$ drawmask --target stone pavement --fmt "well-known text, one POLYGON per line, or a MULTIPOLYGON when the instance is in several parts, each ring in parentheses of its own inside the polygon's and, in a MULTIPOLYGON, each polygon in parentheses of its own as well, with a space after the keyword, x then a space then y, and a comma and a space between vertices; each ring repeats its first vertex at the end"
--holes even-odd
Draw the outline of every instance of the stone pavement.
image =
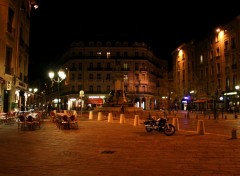
MULTIPOLYGON (((142 123, 138 125, 133 125, 134 114, 126 113, 126 120, 124 124, 119 123, 119 116, 115 114, 112 122, 108 122, 106 115, 100 122, 95 114, 91 120, 88 118, 88 114, 84 113, 82 117, 79 117, 79 129, 75 130, 62 130, 57 128, 54 123, 48 119, 44 119, 41 129, 30 131, 17 130, 17 124, 9 125, 0 124, 0 176, 88 176, 140 176, 159 175, 210 176, 228 176, 240 174, 240 141, 238 137, 239 131, 240 119, 231 118, 214 120, 200 116, 197 119, 195 114, 190 113, 189 118, 185 118, 185 112, 179 112, 174 118, 177 118, 179 123, 179 130, 172 136, 166 136, 162 133, 155 132, 147 133, 142 123), (203 120, 205 129, 205 134, 200 136, 197 132, 198 120, 203 120), (232 139, 232 128, 237 130, 236 138, 232 139)), ((147 117, 147 113, 143 114, 139 114, 141 123, 147 117)), ((173 116, 169 116, 171 123, 173 116)))

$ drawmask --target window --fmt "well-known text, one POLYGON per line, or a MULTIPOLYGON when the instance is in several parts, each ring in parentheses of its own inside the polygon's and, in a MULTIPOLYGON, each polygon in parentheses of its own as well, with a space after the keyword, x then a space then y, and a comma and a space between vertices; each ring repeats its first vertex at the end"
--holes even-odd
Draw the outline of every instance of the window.
POLYGON ((124 52, 124 57, 128 57, 128 52, 124 52))
POLYGON ((121 57, 120 52, 116 52, 116 57, 120 57, 120 55, 121 57))
POLYGON ((93 92, 93 86, 91 86, 93 85, 89 86, 89 92, 93 92))
POLYGON ((200 63, 203 63, 203 55, 200 55, 200 63))
POLYGON ((11 35, 13 33, 12 22, 13 24, 14 13, 13 8, 12 10, 9 6, 8 11, 8 17, 7 26, 7 30, 11 35))
POLYGON ((142 87, 143 89, 144 94, 146 90, 146 87, 145 86, 142 87))
POLYGON ((81 70, 82 70, 82 63, 79 63, 78 65, 78 69, 81 70))
POLYGON ((89 68, 92 69, 93 67, 93 63, 91 63, 93 62, 89 63, 89 68))
POLYGON ((107 52, 107 59, 109 59, 111 54, 110 52, 107 52))
POLYGON ((101 56, 101 51, 100 51, 98 52, 97 53, 97 54, 100 58, 101 56))
POLYGON ((226 90, 229 90, 230 88, 230 78, 228 76, 226 79, 226 90))
POLYGON ((97 68, 100 69, 101 67, 101 63, 99 61, 97 64, 97 68))
POLYGON ((101 79, 101 74, 98 73, 97 75, 97 79, 101 79))
POLYGON ((221 56, 220 55, 220 51, 219 47, 217 47, 216 54, 217 57, 221 56))
POLYGON ((135 57, 138 57, 138 52, 135 52, 135 57))
POLYGON ((90 55, 92 58, 93 54, 93 51, 90 51, 90 55))
POLYGON ((106 79, 109 80, 110 80, 110 74, 109 73, 106 75, 106 79))
POLYGON ((229 48, 228 49, 229 45, 228 47, 228 41, 225 41, 224 44, 224 50, 228 50, 229 48))
POLYGON ((97 92, 101 92, 101 86, 98 85, 97 88, 97 92))
POLYGON ((217 74, 220 74, 221 72, 220 67, 220 63, 217 63, 217 74))
POLYGON ((75 80, 75 74, 71 74, 71 80, 75 80))
POLYGON ((81 51, 78 53, 79 57, 82 57, 83 55, 83 53, 81 51))
POLYGON ((110 64, 111 63, 107 62, 107 69, 110 69, 110 64))
POLYGON ((82 90, 82 88, 83 90, 82 85, 78 85, 78 90, 82 90))
POLYGON ((5 73, 11 74, 11 69, 12 55, 12 48, 8 47, 7 46, 6 51, 5 66, 5 73))
POLYGON ((89 74, 89 79, 92 80, 93 78, 93 74, 89 74))
POLYGON ((135 70, 139 70, 139 64, 137 63, 135 63, 135 70))
POLYGON ((139 90, 139 86, 135 86, 135 90, 138 94, 139 90))
POLYGON ((233 36, 231 39, 231 48, 234 49, 236 48, 236 44, 235 39, 233 36))
POLYGON ((78 80, 81 80, 82 78, 82 74, 78 74, 78 80))
POLYGON ((128 64, 126 63, 124 63, 124 70, 128 70, 128 64))

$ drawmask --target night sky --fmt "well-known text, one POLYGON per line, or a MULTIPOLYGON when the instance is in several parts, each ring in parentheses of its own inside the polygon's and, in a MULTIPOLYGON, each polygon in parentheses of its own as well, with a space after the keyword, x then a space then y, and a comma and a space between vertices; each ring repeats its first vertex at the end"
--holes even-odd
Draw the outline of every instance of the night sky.
POLYGON ((206 36, 210 33, 218 26, 235 18, 240 12, 236 0, 231 0, 220 3, 217 1, 207 1, 208 3, 201 1, 185 1, 189 3, 182 1, 177 2, 167 1, 168 2, 152 0, 142 1, 111 1, 107 3, 103 1, 89 1, 70 0, 66 1, 52 0, 38 0, 39 8, 32 11, 31 21, 30 44, 30 57, 29 80, 46 79, 48 75, 49 70, 57 66, 57 60, 64 50, 74 41, 104 39, 104 40, 127 39, 133 41, 146 42, 153 50, 158 57, 171 61, 171 52, 180 45, 193 39, 197 39, 206 36))

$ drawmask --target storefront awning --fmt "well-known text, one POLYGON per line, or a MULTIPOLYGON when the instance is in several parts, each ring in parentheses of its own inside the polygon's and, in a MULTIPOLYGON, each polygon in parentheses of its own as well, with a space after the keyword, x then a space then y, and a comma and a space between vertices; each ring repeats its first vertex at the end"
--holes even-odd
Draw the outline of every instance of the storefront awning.
POLYGON ((101 98, 88 98, 86 101, 87 104, 103 104, 103 99, 101 98))
POLYGON ((194 101, 194 103, 203 103, 209 101, 206 99, 201 99, 194 101))

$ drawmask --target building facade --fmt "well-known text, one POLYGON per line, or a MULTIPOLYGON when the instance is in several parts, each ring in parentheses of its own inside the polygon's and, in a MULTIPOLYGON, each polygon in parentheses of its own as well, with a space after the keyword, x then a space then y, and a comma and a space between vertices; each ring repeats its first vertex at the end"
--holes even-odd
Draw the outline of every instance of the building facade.
MULTIPOLYGON (((66 109, 77 109, 82 106, 103 106, 107 104, 110 105, 125 103, 144 109, 158 109, 166 105, 166 100, 162 100, 163 95, 167 95, 167 91, 165 89, 167 80, 168 64, 166 60, 159 59, 150 49, 145 43, 116 42, 108 41, 104 42, 100 41, 91 41, 85 42, 72 43, 71 45, 61 57, 62 65, 59 67, 63 69, 67 75, 65 80, 61 83, 49 88, 47 92, 48 101, 53 101, 57 96, 57 91, 61 96, 61 108, 66 109), (80 97, 79 92, 84 90, 84 97, 80 97)), ((54 106, 56 107, 56 102, 54 106)))
POLYGON ((221 109, 225 110, 234 109, 239 109, 239 97, 240 73, 240 53, 239 55, 240 47, 240 16, 238 16, 230 22, 217 26, 210 36, 206 36, 205 38, 198 41, 193 41, 188 43, 184 43, 172 52, 173 60, 173 71, 175 86, 178 87, 175 91, 178 96, 177 100, 182 108, 185 109, 189 106, 195 109, 221 109))
POLYGON ((1 0, 0 5, 0 69, 0 112, 7 112, 16 109, 24 109, 26 104, 27 96, 26 92, 28 88, 28 75, 29 53, 29 42, 30 24, 30 20, 31 8, 37 3, 33 0, 1 0))

